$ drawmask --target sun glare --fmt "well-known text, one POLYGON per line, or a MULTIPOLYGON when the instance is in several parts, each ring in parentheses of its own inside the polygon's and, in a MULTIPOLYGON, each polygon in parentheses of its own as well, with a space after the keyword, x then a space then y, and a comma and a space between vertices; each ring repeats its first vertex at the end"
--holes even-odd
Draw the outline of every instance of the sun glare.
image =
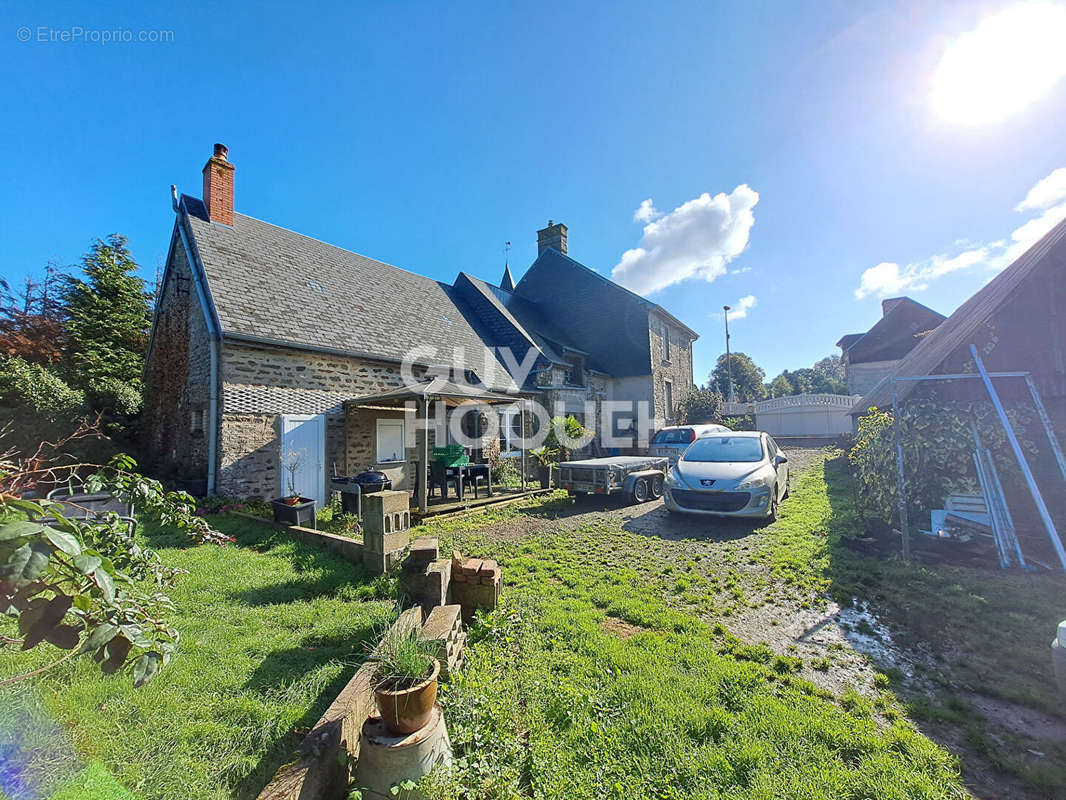
POLYGON ((933 75, 931 100, 934 110, 944 119, 957 124, 978 125, 993 123, 1025 108, 1047 93, 1066 72, 1066 5, 1035 2, 1010 7, 985 19, 974 29, 961 36, 947 48, 933 75))

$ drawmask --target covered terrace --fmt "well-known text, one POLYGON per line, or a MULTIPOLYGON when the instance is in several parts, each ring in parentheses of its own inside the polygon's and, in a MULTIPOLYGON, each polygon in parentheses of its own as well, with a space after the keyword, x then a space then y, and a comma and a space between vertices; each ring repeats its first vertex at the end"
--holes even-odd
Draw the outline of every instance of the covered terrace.
MULTIPOLYGON (((419 383, 400 387, 352 399, 344 403, 347 437, 347 460, 349 471, 371 468, 386 472, 393 484, 393 488, 411 491, 419 512, 424 515, 430 510, 428 470, 431 459, 431 449, 438 441, 442 445, 452 440, 453 417, 483 407, 528 409, 529 399, 520 395, 497 392, 440 378, 436 378, 419 383)), ((527 457, 525 442, 525 414, 519 413, 520 426, 522 493, 526 489, 527 457)), ((496 494, 505 496, 514 492, 496 490, 496 494)), ((472 505, 468 502, 448 505, 472 505)))

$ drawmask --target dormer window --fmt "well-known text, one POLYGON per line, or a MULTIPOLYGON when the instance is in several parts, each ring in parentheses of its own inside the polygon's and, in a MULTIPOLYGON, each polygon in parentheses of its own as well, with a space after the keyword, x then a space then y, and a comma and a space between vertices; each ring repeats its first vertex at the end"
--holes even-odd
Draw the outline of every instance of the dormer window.
POLYGON ((566 359, 567 366, 564 372, 564 376, 563 381, 565 385, 574 386, 584 386, 583 359, 579 356, 567 356, 566 359))

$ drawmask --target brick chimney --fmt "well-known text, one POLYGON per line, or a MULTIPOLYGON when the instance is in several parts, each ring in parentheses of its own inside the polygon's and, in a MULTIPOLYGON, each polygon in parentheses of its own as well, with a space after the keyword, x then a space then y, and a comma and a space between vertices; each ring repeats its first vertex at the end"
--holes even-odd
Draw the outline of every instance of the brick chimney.
POLYGON ((234 166, 227 159, 229 150, 225 145, 217 143, 214 146, 214 154, 203 167, 203 202, 211 221, 233 226, 234 202, 234 166))
POLYGON ((538 231, 538 257, 548 248, 552 248, 564 255, 567 253, 567 227, 561 223, 556 224, 550 219, 547 227, 538 231))

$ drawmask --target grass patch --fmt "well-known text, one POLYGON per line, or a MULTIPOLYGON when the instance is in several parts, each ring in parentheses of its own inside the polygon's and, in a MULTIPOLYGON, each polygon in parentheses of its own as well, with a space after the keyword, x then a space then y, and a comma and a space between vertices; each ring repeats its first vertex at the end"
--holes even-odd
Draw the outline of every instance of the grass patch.
MULTIPOLYGON (((505 605, 481 619, 470 632, 465 669, 440 691, 459 768, 452 775, 435 774, 428 789, 433 797, 702 798, 952 798, 964 796, 954 758, 920 734, 902 715, 887 722, 876 717, 870 700, 852 691, 838 698, 795 676, 800 659, 775 654, 769 647, 741 643, 723 624, 706 622, 723 604, 732 608, 737 595, 750 596, 752 584, 737 569, 709 577, 710 559, 677 558, 670 567, 649 539, 596 516, 574 530, 538 527, 517 541, 493 535, 497 520, 444 521, 420 531, 442 535, 442 549, 495 558, 505 567, 505 605), (614 635, 609 618, 640 627, 631 636, 614 635)), ((832 514, 824 482, 800 476, 776 530, 782 540, 734 557, 737 565, 753 558, 794 587, 828 586, 829 555, 824 530, 832 514)), ((564 501, 553 500, 543 506, 545 515, 565 513, 564 501)), ((536 513, 528 506, 512 513, 536 513)))
MULTIPOLYGON (((391 611, 391 579, 371 578, 362 568, 304 544, 288 534, 249 520, 225 516, 214 519, 217 527, 237 537, 235 545, 188 547, 184 538, 149 532, 147 537, 166 563, 189 570, 170 592, 178 610, 172 618, 182 637, 176 657, 153 682, 134 690, 129 675, 104 676, 89 659, 78 659, 34 680, 32 690, 38 701, 30 711, 42 732, 63 732, 78 759, 40 759, 34 775, 58 797, 116 799, 115 781, 140 798, 254 798, 354 672, 364 655, 364 643, 387 619, 391 611)), ((0 675, 14 675, 56 659, 56 650, 42 647, 24 654, 0 649, 0 675)), ((27 694, 24 687, 0 694, 0 708, 11 709, 27 694)))

